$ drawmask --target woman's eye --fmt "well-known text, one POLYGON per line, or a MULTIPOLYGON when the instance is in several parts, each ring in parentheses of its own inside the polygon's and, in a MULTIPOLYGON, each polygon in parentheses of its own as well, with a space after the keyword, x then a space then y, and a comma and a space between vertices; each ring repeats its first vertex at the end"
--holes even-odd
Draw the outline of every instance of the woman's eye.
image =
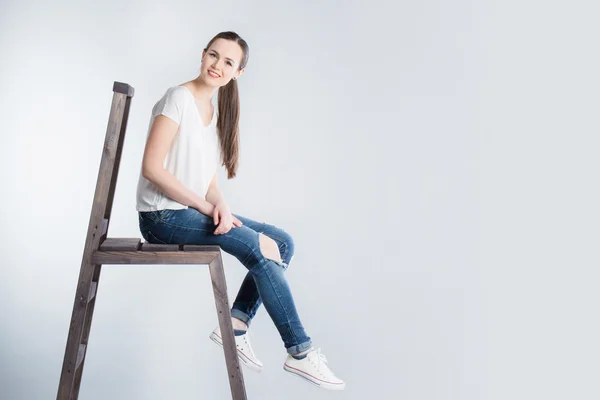
POLYGON ((216 55, 213 53, 209 54, 214 57, 216 55))
POLYGON ((227 63, 230 67, 232 65, 231 62, 227 62, 227 63))

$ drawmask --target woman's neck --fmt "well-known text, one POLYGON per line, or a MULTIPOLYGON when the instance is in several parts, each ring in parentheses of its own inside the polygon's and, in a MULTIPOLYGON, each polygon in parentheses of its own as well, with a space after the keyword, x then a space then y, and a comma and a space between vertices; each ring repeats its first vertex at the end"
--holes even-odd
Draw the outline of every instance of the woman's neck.
POLYGON ((200 101, 206 104, 211 102, 213 95, 218 91, 218 87, 209 86, 204 82, 200 76, 193 80, 188 82, 192 89, 192 94, 200 101))

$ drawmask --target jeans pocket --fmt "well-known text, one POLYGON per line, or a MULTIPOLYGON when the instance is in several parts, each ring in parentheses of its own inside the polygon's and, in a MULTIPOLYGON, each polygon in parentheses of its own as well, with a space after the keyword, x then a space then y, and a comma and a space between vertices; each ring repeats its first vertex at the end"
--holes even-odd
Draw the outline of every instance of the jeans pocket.
POLYGON ((156 224, 156 219, 153 217, 152 212, 138 212, 138 223, 140 231, 143 232, 147 230, 156 224))
POLYGON ((147 231, 145 237, 145 238, 149 243, 160 244, 167 244, 167 243, 157 238, 151 231, 147 231))

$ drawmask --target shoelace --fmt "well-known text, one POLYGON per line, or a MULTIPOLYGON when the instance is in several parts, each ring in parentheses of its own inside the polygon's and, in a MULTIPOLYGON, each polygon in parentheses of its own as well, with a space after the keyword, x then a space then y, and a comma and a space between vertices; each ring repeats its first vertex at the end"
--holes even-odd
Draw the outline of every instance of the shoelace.
POLYGON ((316 354, 317 364, 319 368, 320 366, 320 362, 328 363, 327 362, 327 360, 324 354, 321 353, 321 348, 319 348, 316 350, 316 354))

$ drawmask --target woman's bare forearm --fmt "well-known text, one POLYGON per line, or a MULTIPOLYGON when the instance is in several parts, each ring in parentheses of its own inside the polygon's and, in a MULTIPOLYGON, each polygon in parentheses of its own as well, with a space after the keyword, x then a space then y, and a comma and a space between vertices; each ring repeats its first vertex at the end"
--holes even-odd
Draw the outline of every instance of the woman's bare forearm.
POLYGON ((208 189, 206 196, 206 200, 213 205, 216 206, 219 202, 224 201, 224 199, 223 195, 218 186, 217 187, 213 186, 208 189))
POLYGON ((200 212, 206 215, 212 216, 214 205, 202 198, 184 185, 171 173, 163 168, 151 174, 147 173, 143 176, 156 186, 156 187, 170 198, 180 203, 196 209, 200 212))

